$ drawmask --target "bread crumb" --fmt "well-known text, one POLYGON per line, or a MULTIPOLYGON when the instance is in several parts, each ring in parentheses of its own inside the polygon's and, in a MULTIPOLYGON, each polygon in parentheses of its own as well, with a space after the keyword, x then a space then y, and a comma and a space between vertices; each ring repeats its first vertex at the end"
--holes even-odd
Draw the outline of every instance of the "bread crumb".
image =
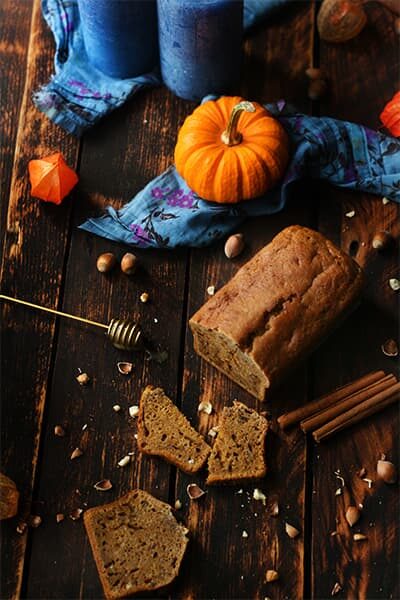
POLYGON ((121 410, 121 406, 117 404, 115 405, 113 405, 113 409, 115 412, 119 412, 121 410))
POLYGON ((346 213, 345 212, 345 216, 349 218, 353 218, 354 217, 356 213, 355 214, 355 210, 352 210, 350 211, 346 213))
POLYGON ((248 538, 248 535, 247 531, 243 530, 242 534, 242 538, 248 538))
POLYGON ((216 286, 212 285, 207 288, 207 294, 211 296, 213 296, 215 293, 215 287, 216 286))
POLYGON ((266 497, 262 491, 260 489, 256 488, 255 487, 253 494, 253 498, 258 501, 259 500, 261 500, 264 506, 266 505, 266 497))

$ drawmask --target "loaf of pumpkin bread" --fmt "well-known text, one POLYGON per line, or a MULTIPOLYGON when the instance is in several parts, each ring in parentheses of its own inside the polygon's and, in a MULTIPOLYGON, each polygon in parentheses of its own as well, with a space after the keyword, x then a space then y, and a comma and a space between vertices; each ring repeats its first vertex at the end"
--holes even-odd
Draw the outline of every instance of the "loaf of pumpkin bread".
POLYGON ((194 348, 197 353, 258 399, 264 400, 266 390, 297 362, 307 356, 333 327, 342 318, 356 305, 360 295, 363 277, 360 267, 348 256, 318 232, 299 226, 291 226, 281 232, 238 271, 234 277, 201 307, 189 322, 194 338, 194 348))

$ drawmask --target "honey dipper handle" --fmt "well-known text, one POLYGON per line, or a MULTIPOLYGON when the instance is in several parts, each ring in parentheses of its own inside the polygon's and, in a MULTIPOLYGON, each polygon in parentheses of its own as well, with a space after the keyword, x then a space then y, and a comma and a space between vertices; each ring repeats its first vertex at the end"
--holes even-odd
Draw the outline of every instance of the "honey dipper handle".
POLYGON ((104 329, 108 329, 108 325, 97 322, 81 317, 76 316, 71 314, 41 306, 33 303, 15 298, 2 294, 0 294, 0 299, 1 299, 19 304, 32 308, 64 317, 91 325, 103 328, 104 329))

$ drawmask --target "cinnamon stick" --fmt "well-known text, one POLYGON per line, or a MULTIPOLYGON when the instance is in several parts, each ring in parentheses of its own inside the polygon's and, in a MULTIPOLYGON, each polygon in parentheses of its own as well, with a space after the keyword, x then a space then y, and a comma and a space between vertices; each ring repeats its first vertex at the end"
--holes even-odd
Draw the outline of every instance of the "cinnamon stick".
POLYGON ((398 380, 391 374, 380 380, 341 400, 324 410, 306 419, 301 421, 300 426, 304 433, 314 431, 326 423, 333 420, 337 416, 349 410, 354 406, 361 403, 393 385, 398 380))
POLYGON ((400 382, 397 382, 385 390, 378 393, 352 408, 321 427, 313 432, 313 436, 315 441, 319 442, 328 438, 334 434, 356 423, 381 410, 392 403, 400 399, 400 382))
POLYGON ((375 382, 382 380, 385 376, 385 372, 381 370, 369 373, 350 383, 340 387, 333 392, 323 396, 316 400, 290 412, 282 415, 278 418, 278 422, 281 428, 284 429, 294 425, 312 415, 325 409, 351 394, 356 392, 375 382))

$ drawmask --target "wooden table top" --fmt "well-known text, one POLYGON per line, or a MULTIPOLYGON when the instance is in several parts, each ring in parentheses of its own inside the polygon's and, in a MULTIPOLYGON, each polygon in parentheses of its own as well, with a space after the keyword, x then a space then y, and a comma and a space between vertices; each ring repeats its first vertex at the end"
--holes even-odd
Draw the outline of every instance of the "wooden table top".
MULTIPOLYGON (((128 415, 128 407, 136 403, 145 384, 162 385, 205 436, 225 404, 236 398, 260 410, 265 408, 194 354, 186 319, 206 300, 208 285, 221 286, 245 261, 289 223, 315 227, 348 252, 366 269, 367 283, 364 302, 320 348, 270 396, 266 407, 273 417, 374 369, 396 372, 397 361, 382 355, 381 342, 397 336, 396 295, 387 284, 390 277, 398 276, 395 251, 379 254, 370 245, 375 232, 386 230, 399 234, 396 204, 382 204, 382 198, 342 191, 313 181, 299 184, 288 207, 280 214, 247 222, 241 229, 247 241, 246 251, 235 261, 225 259, 222 242, 208 249, 165 251, 137 250, 143 268, 131 279, 117 271, 104 278, 94 267, 99 253, 113 250, 120 258, 127 248, 79 231, 76 225, 108 203, 118 208, 171 163, 178 127, 195 106, 161 88, 142 92, 78 141, 50 122, 32 105, 32 92, 47 81, 53 69, 53 37, 41 17, 39 0, 3 0, 0 5, 2 74, 1 87, 2 186, 1 222, 3 230, 2 292, 107 323, 112 316, 140 316, 144 329, 168 351, 168 362, 160 365, 135 354, 132 376, 119 375, 115 364, 127 356, 114 348, 95 330, 16 306, 3 305, 2 337, 1 470, 15 481, 22 495, 19 520, 36 513, 43 518, 40 527, 18 534, 16 518, 2 522, 1 596, 5 598, 102 598, 102 591, 82 521, 68 518, 72 510, 103 504, 138 486, 166 501, 182 500, 179 517, 190 529, 191 543, 179 577, 168 594, 174 598, 329 598, 336 582, 343 588, 337 597, 399 599, 398 488, 376 481, 374 465, 382 452, 398 464, 399 414, 395 405, 318 446, 296 429, 281 434, 274 421, 267 445, 269 475, 257 485, 267 494, 267 507, 252 499, 253 486, 211 488, 199 502, 190 502, 185 492, 188 482, 204 483, 204 474, 189 477, 160 460, 136 454, 129 467, 117 468, 118 459, 135 449, 135 422, 128 415), (80 175, 79 188, 60 206, 48 206, 30 197, 27 161, 60 150, 80 175), (343 517, 347 504, 363 503, 362 518, 355 530, 365 533, 369 540, 356 544, 343 517), (92 485, 104 477, 114 482, 112 491, 98 493, 92 485), (198 401, 211 400, 214 414, 197 416, 198 401), (91 376, 93 384, 81 388, 75 380, 79 368, 91 376), (291 540, 284 531, 285 520, 297 527, 302 535, 291 540), (281 580, 265 584, 266 569, 277 569, 281 580), (334 472, 339 470, 346 483, 342 496, 334 496, 339 483, 334 472), (373 483, 371 488, 356 475, 363 466, 373 483), (70 454, 77 445, 86 451, 80 459, 71 462, 70 454), (66 427, 64 439, 53 435, 56 423, 66 427), (280 516, 272 519, 269 507, 278 500, 280 516), (139 295, 148 291, 151 302, 141 305, 139 295), (55 513, 64 513, 68 517, 57 525, 55 513), (121 404, 121 413, 112 411, 113 404, 121 404), (344 215, 354 209, 353 219, 344 215)), ((319 41, 315 28, 316 4, 297 0, 266 26, 258 27, 247 39, 242 95, 265 102, 283 97, 308 114, 326 114, 379 128, 378 114, 398 87, 399 42, 394 31, 394 15, 377 5, 368 6, 369 24, 356 39, 338 46, 319 41), (329 83, 329 93, 319 103, 308 101, 305 69, 313 62, 323 68, 329 83)))

